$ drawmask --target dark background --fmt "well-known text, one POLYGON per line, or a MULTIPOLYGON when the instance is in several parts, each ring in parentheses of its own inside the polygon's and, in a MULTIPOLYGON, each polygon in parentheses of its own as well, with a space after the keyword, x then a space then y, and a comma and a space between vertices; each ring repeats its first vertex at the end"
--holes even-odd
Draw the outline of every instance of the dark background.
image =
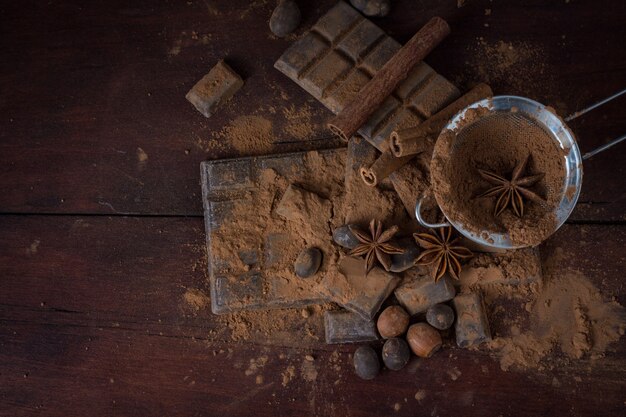
MULTIPOLYGON (((370 382, 358 380, 350 371, 349 354, 355 347, 341 346, 342 374, 325 364, 336 347, 319 344, 304 351, 286 344, 214 341, 208 331, 220 325, 208 308, 192 311, 182 296, 189 288, 208 291, 199 172, 200 160, 242 156, 228 146, 212 146, 211 136, 238 115, 255 114, 273 120, 276 153, 339 145, 322 126, 331 114, 272 66, 291 41, 273 38, 266 24, 274 4, 270 1, 208 1, 1 2, 0 13, 0 415, 238 415, 424 415, 439 416, 619 415, 625 412, 626 349, 622 340, 601 360, 584 359, 549 371, 501 371, 498 362, 483 353, 451 348, 409 370, 385 374, 370 382), (184 98, 185 92, 223 56, 246 79, 245 87, 218 113, 206 120, 184 98), (319 374, 314 384, 297 377, 284 388, 279 377, 284 368, 279 355, 300 363, 305 353, 315 354, 319 374), (288 135, 282 109, 292 105, 297 109, 309 106, 316 130, 308 142, 288 135), (263 354, 269 355, 263 385, 233 366, 263 354), (413 398, 418 389, 427 392, 422 401, 413 398), (447 371, 456 368, 462 374, 453 380, 447 371)), ((426 60, 432 67, 464 90, 478 81, 488 81, 496 93, 524 95, 552 106, 563 116, 626 87, 626 3, 619 1, 466 1, 462 8, 450 0, 393 1, 391 15, 374 21, 399 41, 405 42, 434 14, 447 19, 453 32, 426 60), (500 40, 521 50, 515 61, 502 63, 489 52, 500 40)), ((626 233, 626 144, 586 161, 583 191, 574 215, 544 248, 544 254, 557 249, 565 254, 563 265, 582 271, 609 297, 625 304, 624 277, 626 233)), ((584 153, 626 132, 626 98, 621 98, 571 123, 584 153)), ((298 33, 307 29, 334 1, 300 2, 304 19, 298 33)))

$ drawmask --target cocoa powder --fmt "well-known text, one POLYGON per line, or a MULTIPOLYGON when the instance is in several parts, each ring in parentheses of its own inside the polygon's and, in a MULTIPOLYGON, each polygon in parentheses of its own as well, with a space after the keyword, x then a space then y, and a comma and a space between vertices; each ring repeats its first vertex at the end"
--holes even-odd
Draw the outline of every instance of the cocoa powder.
POLYGON ((533 246, 543 242, 556 228, 555 211, 562 197, 565 171, 562 151, 547 132, 520 113, 514 117, 505 117, 498 113, 489 113, 485 107, 469 110, 456 129, 443 131, 437 142, 431 166, 431 176, 433 191, 440 206, 449 218, 471 232, 484 236, 489 232, 507 233, 514 245, 533 246), (525 200, 523 217, 519 218, 509 209, 495 217, 494 210, 497 197, 477 197, 492 186, 479 175, 478 169, 494 172, 508 179, 516 165, 531 155, 523 175, 545 173, 544 177, 531 189, 545 199, 544 205, 525 200))

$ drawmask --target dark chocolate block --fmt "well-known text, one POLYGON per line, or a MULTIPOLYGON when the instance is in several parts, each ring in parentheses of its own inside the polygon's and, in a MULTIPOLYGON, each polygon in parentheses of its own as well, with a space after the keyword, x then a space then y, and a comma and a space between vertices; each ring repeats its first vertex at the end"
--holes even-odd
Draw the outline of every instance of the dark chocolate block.
POLYGON ((489 325, 482 298, 481 293, 469 293, 467 294, 461 294, 455 297, 453 301, 453 305, 456 311, 456 319, 455 328, 457 345, 462 348, 475 346, 487 341, 491 340, 491 335, 489 325))
POLYGON ((377 340, 378 336, 374 320, 364 319, 361 315, 345 310, 336 310, 334 311, 326 311, 324 315, 325 335, 326 344, 347 343, 360 342, 377 340))
POLYGON ((362 258, 345 257, 340 261, 338 266, 339 270, 334 273, 327 273, 319 284, 319 292, 328 299, 361 316, 365 319, 373 319, 383 303, 398 285, 400 279, 397 275, 389 273, 378 267, 374 267, 369 273, 365 274, 365 262, 362 258))
MULTIPOLYGON (((391 57, 400 49, 400 44, 390 37, 346 3, 340 2, 333 7, 299 40, 294 43, 275 63, 275 67, 286 75, 321 102, 334 113, 338 113, 391 57)), ((418 124, 457 98, 460 94, 457 88, 423 62, 416 66, 408 77, 358 132, 380 150, 383 142, 396 126, 409 127, 418 124)))
MULTIPOLYGON (((326 300, 318 292, 315 283, 305 279, 289 281, 272 276, 264 272, 268 267, 284 261, 282 248, 289 237, 282 233, 271 233, 264 237, 263 249, 253 248, 244 248, 236 255, 242 263, 250 267, 250 271, 234 274, 230 266, 233 261, 238 260, 220 258, 213 246, 212 236, 229 218, 234 202, 244 200, 246 204, 255 205, 256 180, 263 169, 270 168, 292 183, 296 183, 309 190, 336 187, 341 187, 341 180, 344 176, 346 151, 342 149, 329 150, 212 161, 206 161, 201 164, 201 177, 208 255, 208 264, 210 281, 212 310, 217 314, 248 309, 289 308, 321 303, 326 300), (308 157, 319 158, 336 158, 342 162, 337 164, 337 173, 327 172, 325 176, 310 171, 306 164, 308 157)), ((330 212, 328 201, 311 192, 301 191, 297 196, 318 202, 330 212)), ((291 215, 298 216, 299 212, 291 211, 291 215)))

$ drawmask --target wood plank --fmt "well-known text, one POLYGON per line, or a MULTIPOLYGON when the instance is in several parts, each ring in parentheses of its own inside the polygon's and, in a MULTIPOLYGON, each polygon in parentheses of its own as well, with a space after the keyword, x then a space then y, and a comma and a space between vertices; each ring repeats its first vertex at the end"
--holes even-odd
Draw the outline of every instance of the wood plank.
MULTIPOLYGON (((541 415, 614 416, 624 412, 623 393, 626 388, 626 344, 618 343, 602 359, 585 359, 548 371, 502 371, 498 362, 485 353, 461 350, 447 343, 443 351, 428 360, 414 360, 406 370, 384 373, 373 381, 360 381, 352 372, 349 356, 355 346, 328 346, 319 341, 299 349, 300 343, 273 343, 269 340, 250 340, 236 343, 210 333, 222 325, 207 307, 195 312, 183 298, 188 289, 206 290, 203 223, 200 218, 153 218, 49 216, 1 216, 0 221, 0 274, 3 278, 0 307, 0 414, 16 416, 27 415, 213 415, 249 416, 252 409, 257 416, 294 415, 364 416, 397 415, 537 416, 541 415), (267 365, 254 372, 249 361, 262 362, 267 355, 267 365), (291 365, 295 376, 283 386, 283 373, 288 373, 291 365), (316 358, 311 364, 303 357, 309 353, 316 358), (425 396, 419 401, 414 398, 418 391, 425 396)), ((571 266, 585 273, 605 295, 625 304, 626 292, 622 277, 626 262, 622 249, 626 243, 626 226, 566 225, 546 246, 545 254, 558 250, 564 255, 561 267, 571 266)))
MULTIPOLYGON (((337 145, 328 140, 323 124, 330 113, 271 66, 291 42, 272 38, 266 28, 273 3, 236 0, 226 3, 211 2, 138 2, 131 7, 125 2, 82 4, 74 1, 51 4, 31 2, 2 5, 0 46, 5 58, 0 63, 0 109, 4 117, 0 134, 0 212, 119 213, 200 215, 202 211, 198 173, 200 160, 243 155, 230 147, 210 146, 210 137, 238 116, 254 114, 271 121, 276 141, 298 143, 274 145, 273 152, 337 145), (188 90, 222 56, 246 78, 246 84, 229 105, 210 119, 203 119, 183 97, 188 90), (311 133, 295 134, 284 112, 309 108, 311 133), (315 139, 312 143, 302 144, 303 139, 315 139)), ((457 2, 429 0, 416 7, 410 0, 395 1, 390 15, 375 22, 399 41, 404 42, 435 13, 451 21, 452 35, 426 59, 433 68, 464 89, 476 81, 489 81, 497 93, 522 94, 551 105, 566 114, 611 93, 626 84, 626 49, 622 47, 626 32, 623 21, 626 5, 620 1, 605 2, 601 8, 593 1, 547 3, 525 0, 495 4, 486 0, 468 2, 458 9, 457 2), (522 48, 522 57, 506 71, 485 63, 483 42, 491 48, 500 41, 522 48)), ((625 173, 623 146, 585 163, 585 186, 574 219, 592 221, 623 221, 626 205, 623 193, 625 173)), ((585 151, 626 132, 626 121, 621 115, 623 99, 572 123, 585 151)), ((299 31, 305 31, 335 0, 301 3, 305 20, 299 31)))

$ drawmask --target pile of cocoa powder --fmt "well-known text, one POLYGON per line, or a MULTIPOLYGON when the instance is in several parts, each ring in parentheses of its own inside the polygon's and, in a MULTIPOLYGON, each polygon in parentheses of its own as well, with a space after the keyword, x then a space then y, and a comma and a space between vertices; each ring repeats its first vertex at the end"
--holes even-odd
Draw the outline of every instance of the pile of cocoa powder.
POLYGON ((540 243, 553 233, 557 225, 555 213, 564 192, 565 164, 563 153, 548 132, 522 114, 507 115, 490 113, 486 108, 477 108, 467 112, 465 117, 455 129, 443 131, 437 142, 431 165, 431 179, 433 191, 440 206, 449 219, 468 230, 486 238, 487 232, 508 234, 513 244, 521 246, 533 246, 540 243), (479 169, 495 173, 509 180, 513 169, 529 155, 529 160, 522 175, 526 176, 543 173, 544 177, 530 189, 546 200, 544 204, 524 200, 524 215, 518 218, 509 207, 497 217, 494 212, 497 196, 479 197, 483 192, 494 186, 480 176, 479 169))

